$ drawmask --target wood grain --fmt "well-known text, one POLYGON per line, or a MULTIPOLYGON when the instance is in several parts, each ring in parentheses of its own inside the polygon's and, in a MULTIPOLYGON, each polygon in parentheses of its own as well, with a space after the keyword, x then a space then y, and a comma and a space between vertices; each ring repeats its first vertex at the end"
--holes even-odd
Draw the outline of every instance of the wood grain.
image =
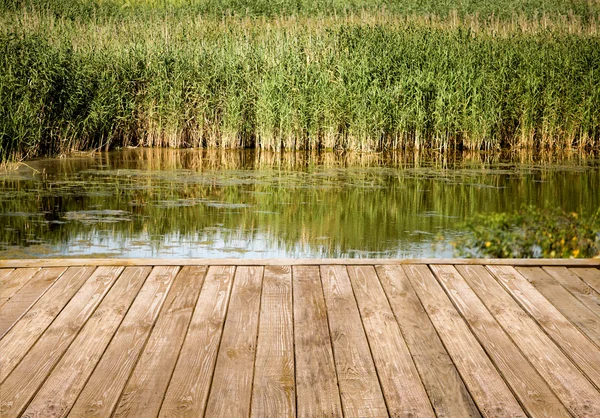
MULTIPOLYGON (((61 275, 67 269, 64 267, 55 267, 51 268, 43 269, 38 272, 8 300, 5 304, 0 307, 0 337, 4 336, 17 320, 22 317, 53 284, 61 275)), ((26 277, 32 272, 28 271, 26 277)))
POLYGON ((526 280, 513 266, 487 266, 488 270, 495 276, 498 281, 518 302, 528 314, 532 316, 544 330, 573 361, 580 369, 594 384, 596 388, 600 388, 600 349, 593 343, 565 317, 526 280))
POLYGON ((472 331, 507 382, 519 400, 521 404, 531 416, 569 417, 570 415, 548 385, 502 328, 454 266, 430 266, 434 274, 461 314, 466 320, 472 331))
POLYGON ((566 267, 544 267, 544 270, 564 287, 568 290, 579 300, 584 304, 593 312, 600 317, 600 293, 596 291, 566 267))
POLYGON ((37 417, 54 418, 66 416, 103 353, 150 271, 149 267, 128 267, 124 271, 77 336, 69 348, 48 377, 24 412, 24 417, 37 417))
POLYGON ((338 388, 335 366, 329 333, 327 314, 321 284, 318 266, 293 266, 294 323, 296 368, 297 413, 298 417, 343 417, 338 388))
POLYGON ((114 283, 124 267, 99 267, 91 276, 49 327, 14 370, 0 386, 0 392, 2 396, 0 407, 0 417, 18 417, 67 349, 85 323, 91 315, 114 283))
POLYGON ((431 402, 438 417, 477 417, 481 416, 452 361, 401 266, 376 266, 377 273, 391 306, 431 402))
POLYGON ((556 395, 574 416, 589 417, 600 416, 600 394, 530 316, 525 313, 521 308, 483 266, 456 266, 457 269, 465 280, 523 353, 552 389, 556 395))
MULTIPOLYGON (((129 381, 124 389, 113 417, 156 417, 161 407, 164 396, 177 361, 202 284, 202 280, 189 280, 191 276, 184 273, 178 275, 170 290, 160 315, 129 381)), ((176 269, 170 275, 176 274, 176 269)))
POLYGON ((349 266, 348 271, 361 315, 388 408, 389 414, 395 417, 434 417, 435 414, 410 353, 373 266, 349 266))
POLYGON ((251 414, 253 418, 272 417, 291 418, 296 416, 295 403, 296 399, 295 384, 292 284, 291 268, 287 266, 266 266, 264 273, 261 306, 253 387, 251 414))
POLYGON ((190 258, 182 259, 161 259, 143 258, 139 259, 103 258, 86 258, 80 259, 71 258, 67 259, 14 259, 0 260, 0 268, 46 267, 67 266, 164 266, 192 266, 196 265, 211 266, 242 266, 253 265, 264 266, 325 265, 411 265, 415 264, 426 265, 444 264, 467 265, 501 265, 524 266, 577 266, 600 267, 600 259, 450 259, 437 258, 429 259, 346 259, 342 258, 336 259, 287 259, 283 258, 275 259, 239 259, 235 258, 227 259, 190 258))
POLYGON ((360 315, 345 266, 321 266, 320 271, 329 322, 330 331, 343 409, 345 417, 387 417, 388 413, 381 389, 360 315))
POLYGON ((547 299, 566 317, 594 342, 600 347, 600 318, 589 309, 573 295, 539 267, 518 267, 516 270, 524 277, 547 299))
POLYGON ((221 338, 235 271, 235 267, 230 266, 222 267, 210 266, 187 332, 184 343, 163 403, 160 412, 161 417, 198 417, 204 416, 209 391, 221 338))
POLYGON ((242 266, 236 269, 234 283, 226 321, 224 328, 206 411, 206 416, 216 418, 249 417, 250 413, 253 375, 260 307, 262 282, 264 267, 242 266))
POLYGON ((574 273, 583 280, 596 291, 600 293, 600 268, 571 268, 570 271, 574 273))
MULTIPOLYGON (((165 280, 165 270, 161 268, 154 268, 146 280, 109 345, 71 410, 69 417, 103 417, 110 416, 115 408, 120 396, 149 336, 170 289, 173 284, 173 280, 165 280)), ((173 277, 169 274, 166 278, 173 277)))
POLYGON ((2 360, 0 366, 0 383, 4 380, 52 322, 59 313, 96 269, 92 267, 71 267, 57 280, 56 285, 51 287, 36 303, 11 329, 0 341, 0 356, 2 360))
POLYGON ((0 272, 0 308, 9 300, 25 285, 31 280, 40 269, 39 267, 33 267, 31 268, 7 269, 2 269, 0 272))
POLYGON ((404 267, 406 273, 438 333, 481 413, 485 417, 526 417, 525 413, 485 352, 461 316, 457 311, 427 266, 411 265, 404 267))

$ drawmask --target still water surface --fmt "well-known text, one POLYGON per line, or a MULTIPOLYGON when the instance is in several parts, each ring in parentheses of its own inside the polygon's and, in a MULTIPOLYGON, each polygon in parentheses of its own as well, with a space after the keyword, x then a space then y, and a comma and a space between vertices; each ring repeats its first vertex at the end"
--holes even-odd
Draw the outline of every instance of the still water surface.
POLYGON ((454 254, 450 242, 464 229, 463 222, 474 214, 514 210, 525 204, 547 207, 557 206, 569 211, 592 213, 600 206, 600 163, 597 159, 576 157, 542 162, 531 156, 506 159, 497 156, 468 155, 368 154, 284 154, 249 151, 231 151, 133 149, 92 155, 33 161, 13 171, 0 172, 0 258, 73 257, 93 256, 186 258, 191 257, 229 258, 322 257, 450 257, 454 254))

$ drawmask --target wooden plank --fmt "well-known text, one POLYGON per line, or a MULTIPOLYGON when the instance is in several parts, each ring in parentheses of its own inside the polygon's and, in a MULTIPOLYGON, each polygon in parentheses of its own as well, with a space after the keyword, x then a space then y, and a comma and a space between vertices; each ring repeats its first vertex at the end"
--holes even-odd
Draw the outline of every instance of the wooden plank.
POLYGON ((547 299, 566 317, 580 329, 585 334, 600 347, 600 318, 596 315, 574 296, 539 267, 520 267, 516 270, 524 277, 547 299))
POLYGON ((574 273, 584 281, 597 292, 600 292, 600 269, 596 268, 571 268, 570 271, 574 273))
POLYGON ((15 293, 31 280, 40 269, 41 268, 6 269, 0 270, 0 307, 4 305, 15 293))
POLYGON ((477 417, 481 416, 452 361, 401 266, 376 266, 377 273, 405 339, 430 400, 438 417, 477 417))
MULTIPOLYGON (((527 358, 549 385, 556 395, 574 416, 589 417, 595 417, 600 416, 600 394, 529 315, 524 312, 521 308, 483 266, 456 266, 457 269, 470 287, 477 295, 527 358)), ((462 286, 461 281, 455 280, 458 284, 462 286)))
MULTIPOLYGON (((168 295, 163 308, 141 356, 122 394, 113 417, 156 417, 159 412, 166 390, 177 361, 202 284, 202 280, 190 281, 188 276, 184 273, 177 277, 168 295)), ((171 267, 169 275, 175 276, 177 267, 171 267)))
POLYGON ((151 269, 147 267, 128 267, 124 271, 77 336, 69 348, 48 377, 24 412, 24 416, 31 417, 57 418, 66 416, 73 405, 82 388, 86 382, 125 315, 151 269))
POLYGON ((0 341, 0 355, 2 360, 0 370, 0 383, 4 380, 16 366, 73 296, 91 275, 96 268, 90 267, 70 267, 38 301, 14 326, 0 341))
POLYGON ((261 307, 253 388, 251 414, 253 418, 271 417, 294 418, 296 409, 294 347, 293 321, 292 279, 290 266, 266 266, 264 272, 261 307))
POLYGON ((43 269, 37 273, 22 287, 6 303, 0 307, 0 337, 4 336, 7 332, 37 301, 52 285, 61 275, 67 269, 64 267, 55 267, 43 269))
POLYGON ((600 293, 596 291, 592 288, 580 278, 565 267, 544 267, 544 270, 564 287, 568 290, 579 300, 589 308, 593 312, 600 317, 600 293))
POLYGON ((522 405, 531 416, 569 417, 570 415, 548 385, 502 328, 476 294, 453 266, 430 266, 433 272, 458 310, 465 319, 476 337, 503 376, 522 405))
POLYGON ((3 418, 19 416, 53 368, 73 341, 79 331, 94 311, 122 271, 123 267, 99 267, 77 293, 18 365, 0 386, 0 393, 2 393, 2 400, 0 404, 0 414, 3 418))
POLYGON ((234 259, 152 259, 148 258, 136 259, 123 259, 117 258, 111 259, 93 258, 71 259, 17 259, 0 260, 0 268, 46 267, 65 266, 111 266, 115 265, 126 266, 188 266, 192 265, 215 266, 258 266, 331 265, 402 265, 425 264, 429 265, 442 264, 471 265, 507 265, 530 266, 577 266, 596 267, 600 266, 600 259, 450 259, 337 259, 234 259))
POLYGON ((160 416, 179 417, 199 417, 204 416, 209 391, 221 338, 235 270, 233 266, 222 267, 210 266, 204 284, 189 326, 181 352, 165 396, 160 412, 160 416))
POLYGON ((390 416, 397 417, 434 417, 435 414, 410 353, 373 266, 349 266, 348 271, 361 315, 385 398, 390 416))
POLYGON ((345 266, 333 266, 321 266, 320 271, 329 322, 330 334, 332 342, 344 417, 388 417, 387 410, 369 347, 348 274, 345 266))
POLYGON ((249 417, 250 412, 254 366, 261 296, 262 283, 264 268, 256 266, 243 266, 236 269, 235 277, 227 317, 224 328, 205 415, 213 418, 249 417))
POLYGON ((524 309, 530 315, 538 322, 546 332, 580 368, 594 384, 598 388, 600 388, 600 350, 578 329, 566 318, 548 301, 521 275, 512 266, 487 266, 488 270, 495 276, 502 285, 524 309))
POLYGON ((457 311, 427 266, 417 265, 404 266, 405 272, 423 305, 462 378, 470 392, 482 415, 486 417, 525 417, 525 413, 475 337, 461 316, 457 311))
POLYGON ((294 326, 296 366, 297 417, 313 417, 317 416, 332 417, 342 417, 342 412, 335 367, 328 326, 326 309, 319 274, 319 268, 315 266, 293 266, 294 326))
MULTIPOLYGON (((130 375, 139 358, 173 283, 172 276, 164 267, 156 267, 151 272, 97 366, 83 389, 71 411, 69 416, 78 417, 102 417, 111 416, 130 375)), ((197 280, 201 281, 205 271, 203 267, 189 270, 184 269, 178 274, 187 276, 189 281, 193 283, 197 280)))

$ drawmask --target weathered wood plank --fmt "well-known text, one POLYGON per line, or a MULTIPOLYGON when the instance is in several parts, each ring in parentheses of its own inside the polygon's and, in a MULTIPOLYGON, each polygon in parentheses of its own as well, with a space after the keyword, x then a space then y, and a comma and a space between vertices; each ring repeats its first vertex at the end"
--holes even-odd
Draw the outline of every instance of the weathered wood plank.
POLYGON ((313 417, 317 416, 332 417, 343 417, 333 354, 329 333, 327 314, 321 285, 319 268, 315 266, 293 266, 294 326, 296 366, 297 417, 313 417))
POLYGON ((430 266, 433 272, 451 300, 469 325, 472 331, 507 382, 530 416, 569 417, 570 415, 548 385, 502 328, 466 281, 453 266, 448 265, 430 266))
POLYGON ((201 259, 152 259, 148 258, 136 259, 123 259, 117 258, 113 259, 99 258, 71 259, 16 259, 0 260, 0 268, 46 267, 65 266, 112 266, 116 265, 123 266, 189 266, 193 265, 216 266, 246 266, 251 265, 260 266, 331 265, 402 265, 425 264, 429 265, 444 264, 467 265, 502 265, 525 266, 581 266, 596 267, 600 266, 600 259, 440 259, 328 259, 201 259))
MULTIPOLYGON (((173 282, 170 275, 165 277, 166 270, 162 267, 153 269, 131 306, 124 319, 70 412, 70 416, 77 417, 103 417, 110 416, 115 408, 121 394, 133 369, 139 358, 164 303, 173 282)), ((202 279, 205 269, 200 267, 199 272, 189 272, 190 281, 196 280, 195 273, 202 279)))
POLYGON ((592 288, 580 278, 565 267, 544 267, 544 270, 574 295, 578 299, 597 315, 600 316, 600 293, 596 291, 592 288))
POLYGON ((600 347, 600 318, 596 315, 574 296, 539 267, 518 267, 517 271, 524 277, 547 299, 566 317, 580 329, 585 334, 600 347))
POLYGON ((574 273, 583 280, 596 291, 600 293, 600 268, 593 268, 571 268, 570 271, 574 273))
POLYGON ((263 274, 264 268, 255 266, 243 266, 236 269, 235 277, 227 317, 224 328, 206 411, 206 416, 216 418, 249 417, 250 412, 254 366, 263 274))
POLYGON ((556 395, 574 416, 589 417, 600 416, 600 394, 530 316, 526 314, 523 310, 483 266, 456 266, 464 279, 527 358, 549 385, 556 395))
POLYGON ((0 341, 0 383, 4 380, 34 344, 63 308, 91 275, 95 269, 94 267, 70 267, 38 301, 11 329, 0 341))
POLYGON ((373 266, 349 266, 348 271, 361 315, 388 408, 389 414, 395 417, 434 417, 435 414, 410 353, 373 266))
POLYGON ((2 398, 0 405, 0 417, 18 417, 75 338, 77 334, 94 311, 116 280, 122 271, 124 267, 102 267, 97 269, 81 289, 77 293, 18 365, 0 386, 0 391, 2 398))
POLYGON ((525 413, 473 334, 427 266, 411 265, 404 267, 406 273, 453 361, 479 409, 482 415, 486 417, 526 417, 525 413))
POLYGON ((13 295, 5 304, 0 307, 0 337, 4 336, 6 333, 37 301, 52 285, 61 275, 67 269, 64 267, 54 267, 41 270, 13 295))
POLYGON ((38 266, 34 268, 4 269, 0 270, 0 308, 16 293, 33 278, 40 269, 38 266))
POLYGON ((548 334, 579 367, 582 372, 586 374, 596 387, 600 389, 600 349, 566 318, 525 279, 513 266, 487 266, 488 270, 497 278, 500 284, 517 300, 524 310, 536 320, 548 334))
POLYGON ((376 266, 377 273, 391 306, 431 402, 438 417, 477 417, 481 416, 452 361, 401 266, 376 266))
POLYGON ((220 267, 210 266, 187 332, 181 352, 165 396, 160 412, 160 417, 198 417, 204 416, 209 391, 220 343, 233 281, 235 266, 220 267))
MULTIPOLYGON (((177 361, 202 284, 202 280, 189 281, 190 276, 184 273, 177 276, 170 290, 162 310, 140 358, 121 396, 113 417, 156 417, 160 410, 164 396, 177 361)), ((172 269, 169 275, 175 277, 177 267, 168 267, 172 269)))
POLYGON ((320 272, 328 317, 331 337, 343 409, 345 417, 388 417, 387 410, 369 347, 348 274, 345 266, 321 266, 320 272))
POLYGON ((149 267, 128 267, 124 271, 77 336, 69 348, 48 377, 24 412, 24 416, 50 418, 65 417, 68 413, 118 327, 150 271, 149 267))
POLYGON ((253 418, 273 417, 290 418, 295 417, 295 374, 294 351, 293 318, 292 283, 291 268, 287 266, 266 266, 264 272, 261 307, 253 388, 251 414, 253 418))

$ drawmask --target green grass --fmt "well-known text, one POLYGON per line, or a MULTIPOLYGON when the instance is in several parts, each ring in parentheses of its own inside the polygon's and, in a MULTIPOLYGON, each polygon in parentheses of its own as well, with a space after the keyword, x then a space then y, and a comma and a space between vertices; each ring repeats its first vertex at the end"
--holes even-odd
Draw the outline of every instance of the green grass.
POLYGON ((57 1, 45 3, 15 0, 4 4, 0 16, 0 160, 132 145, 283 149, 316 149, 371 150, 411 148, 462 149, 596 149, 600 148, 600 39, 597 28, 599 3, 594 1, 460 2, 437 2, 358 0, 354 2, 328 1, 223 1, 165 2, 136 0, 129 2, 57 1))

